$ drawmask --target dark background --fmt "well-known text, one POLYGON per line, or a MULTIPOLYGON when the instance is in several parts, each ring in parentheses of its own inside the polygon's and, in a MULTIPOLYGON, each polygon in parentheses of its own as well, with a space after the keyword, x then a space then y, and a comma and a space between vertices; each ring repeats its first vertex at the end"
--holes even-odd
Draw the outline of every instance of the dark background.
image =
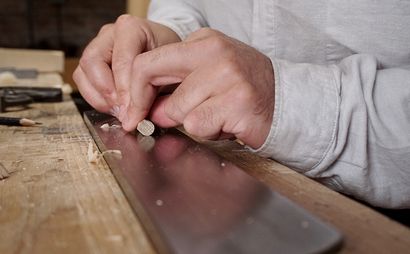
POLYGON ((21 0, 0 0, 0 47, 24 48, 39 49, 56 49, 63 50, 67 57, 79 57, 84 47, 98 32, 100 27, 105 24, 113 22, 120 15, 126 12, 126 0, 21 0))

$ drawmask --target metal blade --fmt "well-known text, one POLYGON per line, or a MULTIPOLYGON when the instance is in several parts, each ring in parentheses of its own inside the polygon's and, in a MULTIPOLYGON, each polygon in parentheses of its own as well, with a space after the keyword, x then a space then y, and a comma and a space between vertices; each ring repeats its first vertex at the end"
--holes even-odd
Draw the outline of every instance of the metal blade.
POLYGON ((104 124, 120 124, 112 117, 92 111, 85 113, 85 120, 101 152, 114 149, 121 150, 122 156, 106 153, 105 158, 135 212, 140 219, 153 243, 159 253, 195 254, 230 253, 324 253, 335 251, 341 244, 342 238, 339 232, 250 176, 233 164, 223 159, 207 148, 193 141, 183 134, 175 130, 165 131, 155 137, 146 137, 133 133, 127 133, 120 128, 104 130, 99 127, 104 124))

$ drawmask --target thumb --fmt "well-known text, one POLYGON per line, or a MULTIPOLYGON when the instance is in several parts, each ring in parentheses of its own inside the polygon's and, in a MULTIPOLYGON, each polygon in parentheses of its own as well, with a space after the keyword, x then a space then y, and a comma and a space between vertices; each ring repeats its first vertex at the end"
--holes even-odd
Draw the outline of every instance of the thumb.
POLYGON ((164 96, 157 97, 157 98, 152 106, 151 111, 151 120, 156 124, 161 127, 166 128, 175 127, 181 124, 169 118, 165 112, 165 107, 166 103, 170 96, 171 95, 166 95, 164 96))

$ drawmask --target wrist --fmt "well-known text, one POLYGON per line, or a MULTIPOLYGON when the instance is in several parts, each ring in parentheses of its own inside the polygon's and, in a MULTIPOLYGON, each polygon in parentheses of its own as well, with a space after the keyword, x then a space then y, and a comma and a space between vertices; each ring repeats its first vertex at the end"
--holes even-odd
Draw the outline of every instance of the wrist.
POLYGON ((148 25, 151 30, 156 42, 156 47, 159 47, 164 45, 174 43, 182 41, 181 40, 177 33, 170 28, 164 25, 151 21, 147 21, 148 25))

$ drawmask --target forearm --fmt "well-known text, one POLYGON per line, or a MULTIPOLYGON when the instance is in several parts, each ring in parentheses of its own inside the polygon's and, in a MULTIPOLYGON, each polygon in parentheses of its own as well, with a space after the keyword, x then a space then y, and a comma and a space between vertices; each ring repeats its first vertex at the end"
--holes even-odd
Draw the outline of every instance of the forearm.
POLYGON ((367 55, 355 55, 345 59, 337 65, 324 66, 311 64, 300 64, 274 59, 276 89, 276 99, 273 125, 268 139, 258 152, 275 159, 309 176, 320 180, 335 189, 355 196, 378 206, 393 207, 410 207, 410 189, 408 185, 410 178, 410 120, 409 110, 410 92, 410 71, 398 68, 381 70, 377 70, 377 59, 367 55))

